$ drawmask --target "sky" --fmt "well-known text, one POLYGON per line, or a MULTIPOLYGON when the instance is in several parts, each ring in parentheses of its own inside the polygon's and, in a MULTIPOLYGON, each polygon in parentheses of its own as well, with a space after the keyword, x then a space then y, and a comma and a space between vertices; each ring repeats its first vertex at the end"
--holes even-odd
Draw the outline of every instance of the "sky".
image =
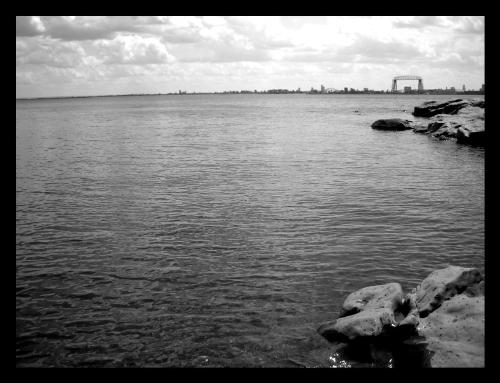
MULTIPOLYGON (((331 16, 106 16, 16 16, 16 98, 102 95, 111 94, 187 92, 211 92, 229 90, 262 90, 278 88, 308 90, 322 86, 337 89, 350 88, 384 90, 390 89, 393 76, 410 74, 422 76, 425 89, 449 87, 479 89, 484 82, 484 16, 386 16, 331 16)), ((408 86, 417 87, 416 81, 399 82, 397 87, 408 86)))

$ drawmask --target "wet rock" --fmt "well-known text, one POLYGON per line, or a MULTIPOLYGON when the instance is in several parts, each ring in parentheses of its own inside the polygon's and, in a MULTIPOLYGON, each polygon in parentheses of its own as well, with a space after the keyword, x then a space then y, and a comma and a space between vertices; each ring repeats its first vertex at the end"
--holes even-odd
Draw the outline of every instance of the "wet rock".
POLYGON ((428 124, 414 124, 413 127, 413 131, 416 133, 427 133, 428 131, 428 124))
POLYGON ((456 138, 457 136, 457 142, 472 145, 484 145, 486 142, 486 133, 484 129, 484 124, 480 127, 474 126, 468 125, 470 126, 462 126, 457 129, 456 138))
POLYGON ((430 367, 484 367, 484 296, 470 297, 464 294, 459 294, 446 301, 437 309, 421 320, 418 329, 419 335, 426 337, 427 349, 431 354, 430 367))
POLYGON ((411 122, 412 121, 396 118, 392 118, 394 119, 381 119, 374 122, 371 126, 373 129, 384 130, 392 130, 396 131, 407 130, 412 129, 411 122))
POLYGON ((450 266, 444 269, 434 271, 426 278, 422 282, 416 290, 416 304, 420 317, 423 318, 436 309, 446 300, 462 292, 483 280, 482 276, 478 269, 472 268, 467 268, 456 266, 450 266))
POLYGON ((438 114, 455 114, 461 109, 469 105, 470 105, 470 101, 460 99, 456 99, 442 103, 435 101, 424 102, 422 105, 414 107, 413 115, 417 117, 430 117, 434 116, 438 114))

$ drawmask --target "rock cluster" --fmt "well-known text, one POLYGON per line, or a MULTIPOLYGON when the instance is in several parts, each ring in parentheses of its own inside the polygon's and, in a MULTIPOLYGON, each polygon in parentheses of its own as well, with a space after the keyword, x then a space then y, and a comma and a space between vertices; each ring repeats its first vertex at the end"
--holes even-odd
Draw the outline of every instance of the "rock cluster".
POLYGON ((439 104, 434 101, 426 103, 414 108, 413 115, 417 117, 430 117, 430 120, 423 123, 415 123, 413 127, 414 132, 429 134, 439 139, 455 139, 459 142, 474 145, 484 145, 485 139, 484 116, 484 101, 480 100, 463 100, 459 99, 439 104))
POLYGON ((375 121, 372 125, 373 129, 396 130, 405 130, 412 129, 416 133, 428 134, 441 140, 453 139, 461 143, 480 146, 484 145, 486 140, 486 135, 484 125, 484 110, 485 104, 484 100, 469 100, 458 99, 441 103, 434 101, 425 102, 419 106, 415 107, 413 113, 414 117, 424 117, 416 121, 405 120, 401 119, 384 119, 375 121))
POLYGON ((380 339, 389 340, 395 344, 396 349, 402 349, 398 344, 410 344, 416 340, 419 346, 424 344, 429 358, 429 367, 484 367, 484 278, 477 269, 454 266, 450 266, 444 269, 434 271, 409 293, 405 295, 400 285, 396 283, 367 287, 352 293, 346 298, 339 317, 335 320, 321 325, 318 329, 318 333, 330 341, 351 343, 376 344, 380 339))

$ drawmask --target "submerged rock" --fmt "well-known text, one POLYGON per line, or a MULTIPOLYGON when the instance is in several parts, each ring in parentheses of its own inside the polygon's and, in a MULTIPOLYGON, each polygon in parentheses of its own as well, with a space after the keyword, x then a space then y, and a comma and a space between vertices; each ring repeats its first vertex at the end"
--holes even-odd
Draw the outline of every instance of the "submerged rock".
POLYGON ((392 118, 394 119, 381 119, 374 122, 371 126, 373 129, 384 130, 393 130, 397 131, 406 130, 412 129, 411 122, 412 121, 396 118, 392 118))

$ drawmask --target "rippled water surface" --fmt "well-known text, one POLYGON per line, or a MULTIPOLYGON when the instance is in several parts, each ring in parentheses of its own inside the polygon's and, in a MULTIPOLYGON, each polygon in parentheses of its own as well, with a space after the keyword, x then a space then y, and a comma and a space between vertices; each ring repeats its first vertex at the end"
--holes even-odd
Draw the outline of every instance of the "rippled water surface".
POLYGON ((399 282, 409 290, 433 270, 449 264, 484 268, 484 150, 413 133, 375 131, 369 127, 376 118, 413 118, 409 112, 422 101, 450 99, 454 96, 334 95, 188 95, 35 100, 16 100, 16 366, 336 366, 335 349, 315 333, 320 323, 335 318, 347 293, 372 284, 399 282))

